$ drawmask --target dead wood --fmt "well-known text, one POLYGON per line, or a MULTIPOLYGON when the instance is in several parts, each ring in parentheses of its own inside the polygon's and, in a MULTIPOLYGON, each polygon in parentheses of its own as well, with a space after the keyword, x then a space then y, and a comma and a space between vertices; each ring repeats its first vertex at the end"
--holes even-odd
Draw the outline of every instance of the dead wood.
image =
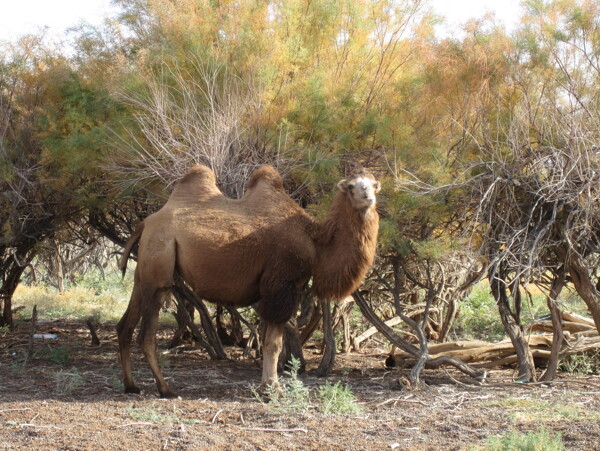
MULTIPOLYGON (((590 326, 586 324, 578 323, 567 321, 562 321, 562 326, 563 330, 573 333, 585 332, 586 331, 594 330, 596 326, 590 326)), ((538 320, 530 325, 529 331, 535 332, 533 331, 543 332, 552 332, 556 329, 553 326, 552 321, 548 320, 538 320)))
MULTIPOLYGON (((554 358, 556 367, 561 360, 569 355, 581 353, 595 349, 600 349, 600 337, 595 330, 595 326, 588 330, 591 319, 568 312, 563 312, 559 315, 561 319, 569 318, 575 321, 568 321, 571 325, 586 326, 579 332, 564 331, 562 340, 558 341, 558 346, 555 333, 531 334, 528 338, 528 348, 535 362, 546 361, 549 369, 544 373, 543 380, 551 380, 555 375, 556 369, 552 370, 550 366, 554 358)), ((430 344, 428 348, 431 359, 427 361, 426 368, 432 368, 432 363, 439 359, 455 359, 478 368, 496 368, 520 363, 520 359, 511 341, 507 339, 496 343, 492 343, 481 341, 469 341, 451 342, 439 344, 430 344)), ((389 366, 409 366, 415 363, 415 356, 406 350, 402 350, 388 357, 385 363, 389 366)), ((541 322, 536 320, 535 324, 541 322)))
MULTIPOLYGON (((428 353, 423 354, 421 349, 403 339, 389 326, 377 316, 369 306, 359 291, 353 293, 353 297, 365 318, 371 322, 392 344, 406 352, 409 355, 416 358, 421 358, 424 354, 426 357, 428 353)), ((485 377, 485 373, 453 357, 447 356, 443 356, 425 361, 427 367, 437 368, 443 365, 449 365, 455 367, 460 371, 476 379, 480 380, 485 377)))
MULTIPOLYGON (((352 343, 353 350, 357 352, 360 350, 361 343, 363 342, 379 331, 374 325, 359 335, 353 338, 352 343)), ((400 317, 394 317, 390 319, 383 322, 388 326, 392 327, 398 324, 402 321, 400 317)))

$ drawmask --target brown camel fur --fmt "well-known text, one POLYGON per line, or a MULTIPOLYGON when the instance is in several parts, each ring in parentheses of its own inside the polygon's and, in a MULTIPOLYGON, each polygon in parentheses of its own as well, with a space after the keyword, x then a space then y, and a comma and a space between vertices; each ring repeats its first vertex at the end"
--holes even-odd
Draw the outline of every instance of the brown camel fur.
POLYGON ((338 184, 339 190, 323 223, 315 221, 285 193, 281 177, 273 167, 265 166, 255 170, 248 181, 246 194, 239 200, 228 199, 217 189, 213 172, 205 166, 194 166, 178 184, 163 208, 139 224, 127 244, 121 262, 124 271, 132 248, 139 241, 138 260, 130 304, 117 326, 125 392, 140 393, 132 378, 130 350, 133 333, 138 321, 142 320, 138 340, 153 373, 162 397, 175 397, 162 375, 156 352, 156 336, 159 312, 165 297, 172 289, 175 269, 200 298, 217 303, 244 306, 257 303, 257 310, 267 326, 264 339, 262 385, 277 385, 277 360, 281 350, 283 326, 297 310, 302 288, 313 276, 312 290, 322 300, 334 300, 346 297, 359 286, 373 262, 375 252, 379 218, 375 210, 375 195, 379 190, 379 183, 363 170, 338 184))

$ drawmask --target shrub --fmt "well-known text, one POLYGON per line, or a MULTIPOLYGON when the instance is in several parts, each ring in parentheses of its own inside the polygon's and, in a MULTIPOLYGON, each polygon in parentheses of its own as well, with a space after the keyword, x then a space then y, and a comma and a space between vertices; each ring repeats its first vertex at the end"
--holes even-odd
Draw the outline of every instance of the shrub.
POLYGON ((50 348, 47 354, 47 358, 51 361, 60 365, 67 365, 71 359, 70 350, 66 348, 62 347, 50 348))
POLYGON ((480 283, 475 287, 468 297, 461 301, 459 315, 454 325, 454 333, 462 338, 471 339, 480 339, 494 341, 502 339, 505 334, 504 329, 499 316, 496 303, 490 291, 489 286, 485 283, 480 283))
POLYGON ((327 382, 318 389, 318 398, 320 402, 318 409, 321 412, 327 414, 358 414, 362 413, 362 407, 356 403, 356 399, 348 386, 342 384, 339 381, 333 385, 327 382))
POLYGON ((600 373, 600 350, 592 350, 587 352, 579 354, 573 354, 566 357, 560 364, 560 369, 569 373, 579 375, 591 375, 600 373))
MULTIPOLYGON (((470 295, 461 301, 459 315, 454 325, 453 332, 462 339, 474 339, 492 341, 497 341, 505 338, 505 332, 498 311, 495 299, 490 291, 489 284, 484 281, 475 286, 470 295)), ((547 313, 546 296, 534 286, 529 285, 531 297, 525 296, 523 300, 523 322, 531 321, 536 317, 547 313)))

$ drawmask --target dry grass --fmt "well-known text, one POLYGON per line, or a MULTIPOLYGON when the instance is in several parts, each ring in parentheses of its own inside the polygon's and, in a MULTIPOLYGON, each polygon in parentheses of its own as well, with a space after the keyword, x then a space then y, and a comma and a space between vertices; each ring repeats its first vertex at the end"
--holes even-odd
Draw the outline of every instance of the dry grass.
POLYGON ((66 290, 61 293, 54 289, 44 286, 34 285, 30 286, 20 285, 16 291, 12 302, 15 308, 22 306, 26 308, 19 310, 18 317, 29 318, 34 305, 37 305, 39 318, 48 320, 57 318, 72 319, 93 318, 100 321, 117 321, 126 309, 129 299, 129 294, 124 291, 103 291, 97 294, 93 288, 77 287, 66 290))

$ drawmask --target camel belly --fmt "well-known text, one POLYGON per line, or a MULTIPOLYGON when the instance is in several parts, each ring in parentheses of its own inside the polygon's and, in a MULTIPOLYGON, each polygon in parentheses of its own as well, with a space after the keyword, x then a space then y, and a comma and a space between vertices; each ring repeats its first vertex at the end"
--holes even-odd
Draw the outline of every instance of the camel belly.
POLYGON ((239 255, 229 256, 223 252, 216 252, 205 249, 205 251, 198 254, 196 259, 193 255, 178 255, 177 267, 184 279, 193 289, 198 296, 211 302, 233 304, 239 306, 247 306, 259 300, 259 282, 262 271, 261 265, 256 262, 239 255))

